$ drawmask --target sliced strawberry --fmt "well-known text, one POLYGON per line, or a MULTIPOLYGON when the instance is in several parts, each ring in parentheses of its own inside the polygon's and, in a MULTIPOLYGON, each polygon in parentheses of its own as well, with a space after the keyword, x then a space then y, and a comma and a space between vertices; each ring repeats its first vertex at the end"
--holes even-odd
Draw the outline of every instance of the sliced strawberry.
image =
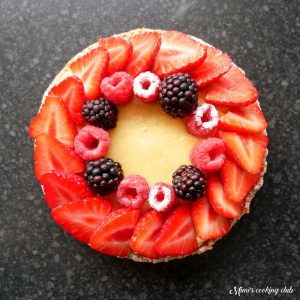
POLYGON ((244 74, 239 68, 233 65, 227 73, 219 78, 208 85, 204 91, 206 93, 205 97, 205 101, 211 104, 223 106, 246 106, 250 104, 255 102, 258 98, 258 93, 256 89, 251 82, 244 74))
POLYGON ((177 256, 190 254, 197 250, 198 247, 195 230, 192 221, 190 207, 187 205, 181 205, 173 210, 169 215, 165 221, 159 233, 157 238, 154 243, 154 251, 160 256, 177 256))
POLYGON ((267 123, 263 113, 259 107, 257 103, 256 103, 243 107, 234 107, 222 116, 219 120, 218 129, 226 131, 233 131, 241 133, 245 133, 254 134, 260 133, 267 128, 267 123))
POLYGON ((137 224, 132 237, 131 242, 131 247, 133 251, 146 257, 153 259, 158 258, 158 255, 154 252, 153 248, 154 242, 163 224, 164 218, 163 213, 154 210, 150 210, 142 216, 137 224))
POLYGON ((113 37, 103 38, 98 40, 99 45, 106 49, 108 51, 109 57, 109 63, 108 67, 107 76, 119 71, 124 70, 132 55, 133 49, 132 44, 127 40, 121 37, 115 37, 111 36, 113 37))
POLYGON ((235 203, 231 201, 226 197, 223 185, 219 176, 216 172, 209 175, 207 183, 207 195, 210 202, 215 212, 222 216, 226 218, 238 218, 241 214, 245 205, 245 201, 239 203, 235 203))
POLYGON ((43 188, 45 199, 47 203, 50 208, 54 208, 60 205, 80 200, 81 199, 92 196, 92 193, 85 181, 81 176, 71 173, 65 173, 67 172, 53 170, 42 174, 40 178, 40 182, 43 188))
POLYGON ((92 236, 90 240, 90 246, 97 251, 101 252, 105 254, 114 256, 125 257, 129 255, 130 251, 130 244, 131 238, 139 216, 139 210, 130 208, 121 208, 116 210, 111 213, 105 218, 103 222, 96 230, 92 236))
POLYGON ((64 171, 70 173, 81 173, 85 170, 85 166, 83 162, 79 156, 75 152, 75 151, 65 146, 52 137, 42 134, 37 137, 35 141, 34 157, 35 171, 36 178, 39 179, 42 173, 47 172, 53 170, 57 170, 64 171))
POLYGON ((88 243, 94 231, 103 221, 106 216, 111 212, 112 206, 110 202, 101 198, 95 197, 87 198, 83 200, 78 201, 61 205, 52 210, 51 214, 55 222, 61 225, 64 230, 73 236, 77 239, 85 243, 88 243))
POLYGON ((63 102, 62 98, 58 97, 48 96, 45 101, 40 110, 38 114, 31 122, 29 129, 29 133, 30 137, 35 138, 42 134, 47 134, 51 136, 67 146, 72 147, 74 146, 74 140, 77 130, 75 125, 68 110, 63 102))
POLYGON ((130 60, 125 70, 130 74, 133 79, 140 73, 145 71, 150 70, 154 62, 156 56, 159 50, 161 43, 161 39, 160 35, 156 32, 148 32, 139 34, 130 37, 130 41, 133 47, 133 52, 130 60))
POLYGON ((264 158, 268 141, 268 137, 262 134, 260 135, 242 135, 237 133, 231 132, 224 132, 220 131, 219 135, 223 140, 225 144, 226 153, 240 165, 244 169, 250 173, 255 174, 260 173, 263 167, 264 162, 264 158))
POLYGON ((207 55, 205 60, 201 65, 191 69, 189 72, 190 76, 194 79, 199 87, 202 87, 226 73, 230 68, 232 64, 231 58, 225 53, 218 49, 209 46, 203 45, 206 50, 207 55))
POLYGON ((243 169, 232 160, 226 157, 224 163, 220 171, 223 185, 224 187, 226 197, 231 201, 238 203, 242 202, 252 187, 257 183, 260 178, 260 174, 251 174, 243 169))
POLYGON ((107 50, 100 46, 95 48, 84 55, 78 58, 73 62, 71 63, 70 67, 74 75, 81 79, 84 85, 84 88, 87 99, 90 100, 98 98, 100 95, 100 84, 103 78, 106 74, 109 62, 109 56, 107 50))
POLYGON ((75 76, 70 76, 65 79, 57 85, 55 86, 49 91, 49 95, 52 96, 61 97, 64 101, 75 123, 79 125, 84 125, 84 120, 81 114, 82 110, 82 105, 84 104, 85 100, 84 86, 81 80, 75 76))
POLYGON ((160 77, 163 77, 178 72, 185 71, 190 68, 200 65, 204 60, 206 56, 206 51, 202 45, 187 35, 183 33, 175 31, 163 31, 161 35, 162 40, 160 49, 156 57, 152 71, 154 73, 160 77))
POLYGON ((199 237, 203 240, 207 240, 212 239, 219 238, 225 235, 229 232, 231 225, 231 221, 219 215, 214 211, 207 198, 203 197, 193 202, 192 207, 192 217, 196 232, 199 237))

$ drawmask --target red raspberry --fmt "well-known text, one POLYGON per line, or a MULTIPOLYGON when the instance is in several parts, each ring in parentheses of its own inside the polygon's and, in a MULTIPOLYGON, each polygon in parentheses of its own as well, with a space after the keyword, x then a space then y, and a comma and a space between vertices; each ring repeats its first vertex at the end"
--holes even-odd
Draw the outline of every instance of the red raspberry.
POLYGON ((148 200, 151 207, 157 211, 163 212, 169 210, 175 203, 176 196, 175 195, 172 185, 160 182, 151 187, 148 200))
POLYGON ((158 91, 161 82, 158 76, 154 74, 149 71, 148 71, 138 75, 134 80, 133 85, 134 94, 139 97, 139 98, 145 102, 152 102, 156 100, 157 99, 158 91))
POLYGON ((203 172, 212 172, 216 171, 221 168, 224 162, 225 156, 225 148, 223 140, 219 138, 209 138, 201 142, 196 145, 192 150, 190 154, 190 159, 193 166, 199 169, 203 172))
POLYGON ((210 104, 205 103, 200 106, 198 106, 196 110, 191 114, 187 117, 187 123, 186 121, 187 131, 193 135, 201 137, 207 136, 212 133, 215 128, 217 127, 219 118, 218 117, 218 112, 214 106, 210 104))
POLYGON ((101 128, 95 127, 96 126, 87 125, 79 131, 78 135, 75 137, 74 144, 76 153, 85 160, 88 161, 92 160, 96 160, 105 155, 108 150, 110 141, 109 136, 107 132, 101 128))
POLYGON ((101 83, 101 91, 105 97, 107 99, 111 101, 116 104, 123 104, 128 103, 132 99, 133 91, 133 81, 131 77, 128 73, 124 72, 117 72, 115 73, 109 77, 104 78, 101 83))
POLYGON ((126 207, 137 208, 139 207, 147 200, 149 193, 150 188, 146 180, 142 176, 136 175, 130 175, 121 181, 117 191, 117 198, 120 203, 124 206, 126 207))

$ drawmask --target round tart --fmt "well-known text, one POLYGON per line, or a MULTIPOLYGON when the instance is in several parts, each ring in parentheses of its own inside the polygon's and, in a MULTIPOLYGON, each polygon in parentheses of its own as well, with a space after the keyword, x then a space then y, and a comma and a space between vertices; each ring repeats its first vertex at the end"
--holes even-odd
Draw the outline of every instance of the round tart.
POLYGON ((267 123, 259 106, 257 90, 241 69, 236 66, 228 55, 201 40, 176 31, 137 29, 132 31, 100 39, 72 58, 58 74, 45 92, 39 112, 29 126, 29 136, 35 139, 34 157, 35 174, 43 189, 44 196, 55 222, 61 225, 63 229, 95 250, 108 255, 146 262, 160 262, 202 253, 211 249, 216 241, 226 234, 243 214, 248 213, 251 200, 262 185, 265 171, 268 139, 266 131, 267 123))

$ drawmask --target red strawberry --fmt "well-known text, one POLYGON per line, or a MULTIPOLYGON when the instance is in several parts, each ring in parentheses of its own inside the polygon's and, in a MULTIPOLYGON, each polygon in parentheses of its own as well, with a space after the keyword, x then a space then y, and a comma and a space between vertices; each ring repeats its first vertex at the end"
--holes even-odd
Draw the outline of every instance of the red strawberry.
POLYGON ((198 42, 194 40, 186 34, 180 32, 174 31, 163 31, 161 35, 162 40, 160 49, 155 60, 152 72, 159 76, 159 77, 163 77, 178 72, 185 71, 190 68, 200 65, 204 60, 206 56, 206 52, 203 46, 198 42))
POLYGON ((105 218, 103 222, 96 230, 92 236, 90 240, 90 246, 97 251, 101 252, 105 254, 114 256, 125 257, 129 255, 130 251, 130 244, 131 238, 139 216, 139 210, 130 208, 121 208, 116 210, 111 213, 105 218))
POLYGON ((146 257, 153 259, 158 258, 158 255, 154 252, 153 248, 154 242, 163 224, 164 218, 162 213, 154 210, 150 210, 143 215, 140 219, 136 226, 131 241, 131 247, 133 251, 146 257))
POLYGON ((248 106, 242 107, 234 107, 222 116, 219 120, 218 129, 226 131, 233 131, 241 133, 245 133, 254 134, 260 133, 267 128, 267 123, 263 114, 257 103, 255 103, 248 106))
POLYGON ((75 174, 58 171, 54 170, 49 172, 43 173, 40 178, 40 182, 43 188, 45 199, 47 203, 50 208, 54 208, 60 205, 80 200, 81 199, 92 196, 92 194, 84 179, 80 176, 75 174))
POLYGON ((262 134, 260 135, 242 135, 237 133, 231 132, 221 132, 220 130, 219 135, 223 140, 225 144, 226 153, 236 161, 240 166, 251 174, 255 174, 260 173, 263 167, 264 162, 264 158, 268 141, 268 137, 262 134))
POLYGON ((211 83, 207 87, 204 91, 206 93, 205 97, 205 101, 211 104, 223 106, 246 106, 250 104, 255 102, 258 98, 258 93, 256 89, 251 82, 239 68, 233 65, 227 73, 211 83))
POLYGON ((209 175, 207 185, 207 195, 210 202, 215 212, 222 216, 226 218, 238 218, 241 214, 245 205, 245 201, 239 203, 235 203, 231 201, 226 197, 222 183, 220 178, 217 173, 213 173, 209 175))
POLYGON ((70 173, 81 173, 85 170, 85 166, 83 162, 79 156, 75 152, 75 151, 65 146, 52 137, 42 134, 37 137, 35 141, 34 157, 35 169, 35 174, 37 179, 39 179, 42 173, 47 172, 53 170, 59 170, 64 171, 70 173))
POLYGON ((131 57, 133 50, 132 44, 127 40, 121 37, 115 37, 111 36, 113 37, 103 38, 98 40, 99 45, 106 49, 108 51, 109 57, 109 63, 108 68, 107 75, 110 75, 114 73, 119 71, 124 70, 131 57))
POLYGON ((160 256, 180 256, 190 254, 197 250, 198 247, 195 230, 192 221, 190 207, 187 205, 181 205, 173 210, 169 215, 165 221, 159 233, 157 238, 154 243, 154 251, 160 256))
POLYGON ((161 40, 160 35, 156 32, 148 32, 139 34, 130 37, 130 41, 133 47, 133 52, 130 60, 125 70, 130 74, 133 79, 140 73, 145 71, 150 70, 154 62, 156 56, 159 50, 161 44, 161 40))
POLYGON ((100 84, 103 78, 106 74, 109 62, 109 56, 107 50, 100 46, 95 48, 84 55, 78 58, 73 62, 71 63, 70 67, 74 75, 81 79, 84 85, 84 88, 87 99, 90 100, 98 98, 100 95, 100 84))
POLYGON ((206 197, 203 197, 193 202, 192 207, 192 217, 195 228, 197 234, 202 240, 206 240, 213 239, 221 237, 225 235, 229 232, 231 225, 231 221, 217 214, 213 209, 206 197))
POLYGON ((242 202, 250 190, 258 181, 260 177, 260 174, 251 174, 244 170, 239 166, 232 160, 228 158, 226 158, 222 167, 220 171, 226 197, 231 201, 238 203, 242 202))
POLYGON ((51 214, 55 222, 61 225, 64 230, 82 242, 87 243, 90 241, 91 236, 96 228, 102 223, 104 219, 111 211, 112 206, 110 202, 101 198, 93 197, 78 201, 64 204, 52 210, 51 214))
POLYGON ((69 112, 61 98, 50 96, 48 96, 45 101, 40 110, 38 114, 32 121, 29 128, 29 133, 30 137, 35 138, 42 134, 47 134, 52 137, 56 139, 67 146, 72 147, 74 146, 74 140, 77 130, 69 112))
POLYGON ((84 87, 81 80, 75 76, 70 76, 65 79, 57 85, 52 88, 49 93, 50 96, 56 96, 61 97, 64 101, 72 117, 76 124, 80 125, 84 125, 84 120, 81 114, 82 108, 83 103, 84 105, 85 99, 84 87))
POLYGON ((230 68, 232 64, 231 58, 229 56, 218 49, 209 46, 203 45, 206 50, 207 55, 206 58, 202 64, 190 70, 189 71, 190 76, 194 79, 199 87, 202 87, 226 73, 230 68))

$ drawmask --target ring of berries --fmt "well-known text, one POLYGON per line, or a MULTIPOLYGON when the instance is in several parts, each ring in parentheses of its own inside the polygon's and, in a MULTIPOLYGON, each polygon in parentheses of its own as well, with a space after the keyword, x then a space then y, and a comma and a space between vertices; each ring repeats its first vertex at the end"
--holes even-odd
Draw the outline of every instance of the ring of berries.
POLYGON ((36 177, 42 185, 45 198, 54 219, 67 232, 97 251, 119 257, 132 257, 136 259, 163 260, 196 253, 202 246, 204 241, 211 244, 229 232, 232 225, 245 211, 245 206, 259 186, 264 167, 268 138, 265 133, 267 123, 257 101, 259 95, 252 83, 239 68, 234 65, 228 55, 217 49, 180 32, 147 30, 146 32, 105 38, 73 59, 68 65, 70 73, 61 81, 52 85, 47 92, 39 113, 30 124, 29 135, 35 139, 34 161, 36 177), (110 130, 117 127, 120 106, 129 103, 134 95, 141 99, 147 107, 158 107, 171 117, 186 125, 187 132, 199 138, 199 142, 194 144, 189 156, 191 164, 181 165, 166 180, 173 184, 159 182, 150 188, 146 179, 139 175, 130 175, 124 178, 124 172, 120 163, 109 158, 110 130), (157 101, 158 105, 150 103, 157 101))

